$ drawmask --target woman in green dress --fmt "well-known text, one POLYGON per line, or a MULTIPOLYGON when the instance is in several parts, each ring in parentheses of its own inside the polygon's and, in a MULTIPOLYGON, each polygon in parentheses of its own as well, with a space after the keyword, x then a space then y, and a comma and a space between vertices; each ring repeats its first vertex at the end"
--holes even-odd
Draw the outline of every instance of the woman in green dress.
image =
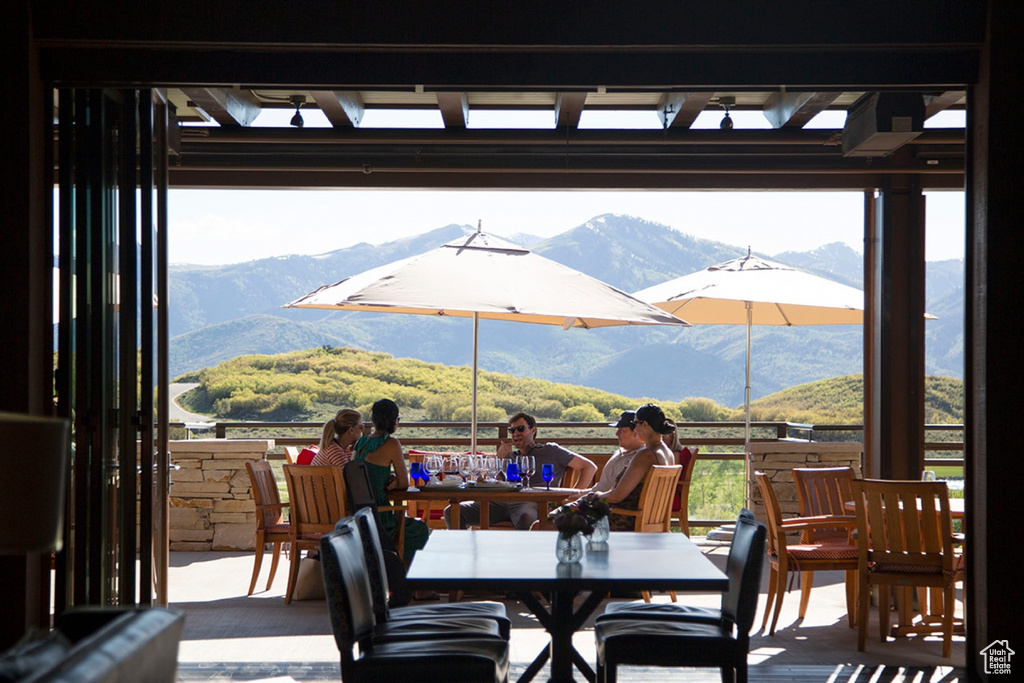
MULTIPOLYGON (((360 437, 355 446, 355 459, 365 461, 378 506, 382 507, 391 505, 388 495, 388 490, 408 488, 409 479, 401 444, 393 435, 399 420, 399 409, 395 402, 389 399, 381 399, 373 404, 371 414, 374 430, 371 435, 360 437)), ((423 521, 406 516, 403 559, 407 564, 411 561, 414 553, 426 545, 429 529, 423 521)), ((394 537, 398 522, 394 512, 380 512, 380 521, 385 530, 394 537)))

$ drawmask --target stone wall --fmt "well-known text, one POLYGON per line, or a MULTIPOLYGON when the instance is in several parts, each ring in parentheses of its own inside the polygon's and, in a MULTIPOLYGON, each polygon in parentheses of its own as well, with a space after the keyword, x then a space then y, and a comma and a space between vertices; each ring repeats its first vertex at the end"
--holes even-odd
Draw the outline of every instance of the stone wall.
POLYGON ((859 442, 827 443, 785 439, 772 442, 752 443, 750 448, 752 461, 750 472, 751 509, 758 520, 767 524, 767 517, 762 496, 753 474, 757 471, 765 472, 772 483, 783 517, 787 518, 799 516, 799 506, 792 472, 793 468, 814 467, 838 467, 847 466, 854 469, 856 478, 861 476, 863 444, 859 442))
POLYGON ((180 469, 171 473, 170 506, 170 549, 178 551, 249 550, 254 548, 256 523, 254 502, 245 463, 265 459, 266 453, 275 446, 274 440, 258 439, 245 440, 196 439, 170 442, 170 459, 180 469))

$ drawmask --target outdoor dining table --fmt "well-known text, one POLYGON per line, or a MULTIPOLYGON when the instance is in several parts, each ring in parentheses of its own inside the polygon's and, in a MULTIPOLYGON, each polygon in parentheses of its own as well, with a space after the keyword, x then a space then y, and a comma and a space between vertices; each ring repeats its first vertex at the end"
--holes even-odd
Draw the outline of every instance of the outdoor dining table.
POLYGON ((432 533, 424 548, 416 553, 407 575, 410 588, 449 591, 474 589, 515 594, 534 614, 550 636, 550 646, 543 649, 520 677, 519 682, 530 681, 550 657, 552 681, 562 682, 573 681, 573 665, 592 683, 595 679, 595 672, 572 645, 572 636, 587 620, 611 591, 672 590, 679 592, 725 592, 729 580, 686 535, 678 533, 650 533, 614 532, 600 550, 588 547, 582 562, 560 564, 555 557, 557 531, 518 532, 495 530, 448 530, 432 533), (590 592, 577 607, 573 600, 583 592, 590 592), (535 592, 548 596, 547 607, 535 592))
POLYGON ((541 487, 529 489, 514 489, 498 486, 493 487, 481 486, 466 487, 452 486, 428 486, 413 490, 402 490, 388 491, 389 495, 396 504, 411 501, 441 501, 451 505, 450 516, 450 524, 453 529, 458 529, 460 525, 459 503, 466 501, 477 501, 481 502, 479 527, 486 530, 490 526, 489 507, 486 503, 495 502, 515 503, 534 502, 538 505, 538 511, 542 529, 553 529, 554 525, 547 517, 547 512, 550 506, 560 504, 568 499, 574 499, 582 493, 577 489, 553 487, 549 489, 541 487))

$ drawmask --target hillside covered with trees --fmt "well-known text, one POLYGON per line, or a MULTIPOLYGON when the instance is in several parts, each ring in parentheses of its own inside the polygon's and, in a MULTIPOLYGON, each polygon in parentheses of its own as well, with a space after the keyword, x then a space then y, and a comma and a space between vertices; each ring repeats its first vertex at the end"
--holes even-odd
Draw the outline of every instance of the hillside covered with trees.
MULTIPOLYGON (((181 382, 198 382, 200 386, 178 400, 186 409, 222 420, 322 421, 342 407, 354 407, 368 415, 370 405, 382 396, 397 400, 408 420, 469 422, 471 407, 471 379, 469 366, 451 366, 343 347, 320 347, 312 349, 273 355, 245 355, 176 379, 181 382)), ((603 422, 646 401, 658 402, 671 419, 688 422, 743 420, 742 406, 726 407, 704 397, 690 397, 680 401, 665 401, 656 396, 624 396, 587 387, 483 371, 478 376, 478 418, 481 422, 502 421, 518 410, 528 410, 543 421, 603 422)), ((799 385, 753 402, 754 420, 852 424, 862 422, 863 378, 857 374, 799 385)), ((958 379, 928 376, 926 390, 926 421, 932 424, 963 422, 963 383, 958 379)))

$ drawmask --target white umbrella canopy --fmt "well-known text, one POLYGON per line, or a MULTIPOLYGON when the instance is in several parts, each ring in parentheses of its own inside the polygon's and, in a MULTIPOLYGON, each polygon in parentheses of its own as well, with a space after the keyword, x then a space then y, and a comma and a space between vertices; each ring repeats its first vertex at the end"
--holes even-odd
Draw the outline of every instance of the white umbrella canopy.
POLYGON ((749 323, 753 325, 803 325, 860 324, 863 320, 864 297, 861 290, 827 279, 755 257, 749 256, 734 259, 648 288, 636 293, 636 297, 674 314, 683 315, 693 324, 748 324, 748 301, 751 305, 749 323))
POLYGON ((425 253, 372 269, 319 289, 289 303, 283 307, 353 310, 374 312, 473 317, 472 420, 472 451, 476 450, 478 324, 479 318, 587 328, 622 325, 688 325, 684 321, 590 276, 533 253, 522 247, 482 232, 476 232, 425 253))
POLYGON ((804 325, 859 324, 863 322, 864 295, 858 289, 753 256, 748 251, 748 255, 635 292, 634 296, 676 315, 683 315, 693 324, 743 324, 747 325, 745 403, 745 450, 750 453, 750 399, 751 331, 752 325, 804 325))

